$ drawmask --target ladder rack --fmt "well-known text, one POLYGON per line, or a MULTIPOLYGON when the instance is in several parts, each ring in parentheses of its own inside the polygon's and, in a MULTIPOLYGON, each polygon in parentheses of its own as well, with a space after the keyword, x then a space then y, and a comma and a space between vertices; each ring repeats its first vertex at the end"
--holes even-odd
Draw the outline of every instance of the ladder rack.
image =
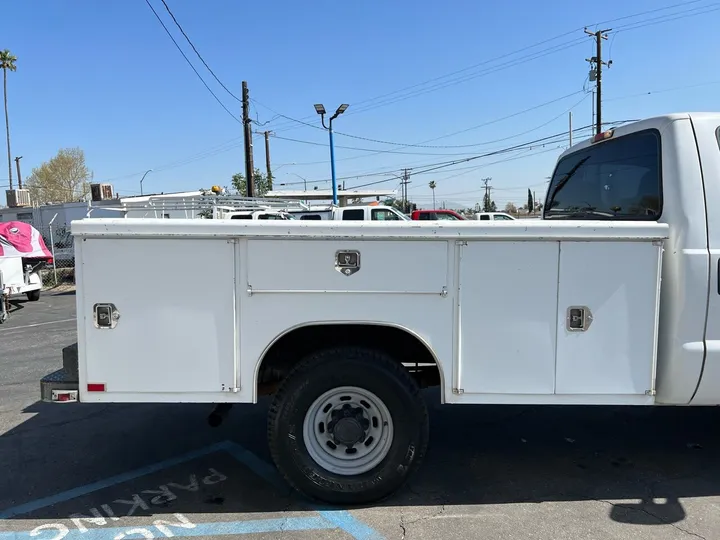
POLYGON ((222 217, 226 212, 256 210, 301 211, 309 211, 309 206, 297 200, 251 198, 236 196, 217 196, 208 195, 172 199, 165 197, 151 197, 146 200, 136 202, 130 201, 124 202, 118 210, 123 213, 125 217, 141 217, 160 218, 167 217, 194 219, 201 218, 215 218, 222 217))

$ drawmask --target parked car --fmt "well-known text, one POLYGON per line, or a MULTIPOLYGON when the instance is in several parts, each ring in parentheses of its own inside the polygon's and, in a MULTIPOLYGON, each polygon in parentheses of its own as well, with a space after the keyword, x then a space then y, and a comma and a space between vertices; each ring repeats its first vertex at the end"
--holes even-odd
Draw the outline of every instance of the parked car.
POLYGON ((269 210, 253 210, 249 211, 238 211, 226 213, 223 217, 226 219, 230 219, 237 220, 235 219, 252 220, 290 220, 296 218, 289 213, 283 211, 269 210))

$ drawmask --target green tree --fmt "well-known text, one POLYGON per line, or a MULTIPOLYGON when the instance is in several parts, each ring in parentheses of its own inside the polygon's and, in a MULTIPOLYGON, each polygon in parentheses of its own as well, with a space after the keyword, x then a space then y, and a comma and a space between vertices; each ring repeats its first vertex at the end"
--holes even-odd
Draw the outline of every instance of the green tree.
POLYGON ((89 192, 89 184, 93 177, 93 173, 86 167, 84 152, 79 148, 60 149, 57 155, 48 161, 33 169, 26 183, 32 198, 36 203, 61 202, 70 202, 84 199, 89 192))
POLYGON ((430 183, 429 181, 429 186, 432 191, 433 201, 433 209, 436 209, 435 192, 437 185, 435 181, 431 181, 430 183))
POLYGON ((9 179, 10 187, 12 187, 12 177, 11 149, 10 140, 9 119, 8 110, 7 87, 7 71, 16 71, 16 64, 17 58, 7 49, 0 51, 0 66, 3 70, 4 80, 3 92, 4 96, 4 105, 6 126, 7 155, 8 159, 9 179))
POLYGON ((528 191, 527 198, 528 196, 527 203, 527 207, 528 213, 532 213, 534 209, 535 204, 534 206, 533 196, 531 191, 528 187, 528 191))
MULTIPOLYGON (((270 192, 271 182, 267 179, 266 175, 256 168, 254 171, 254 197, 264 197, 269 190, 270 192)), ((242 196, 247 196, 247 184, 245 176, 241 173, 237 173, 232 176, 232 186, 242 196)))
POLYGON ((488 191, 483 198, 483 212, 497 212, 497 207, 494 199, 493 201, 488 191))

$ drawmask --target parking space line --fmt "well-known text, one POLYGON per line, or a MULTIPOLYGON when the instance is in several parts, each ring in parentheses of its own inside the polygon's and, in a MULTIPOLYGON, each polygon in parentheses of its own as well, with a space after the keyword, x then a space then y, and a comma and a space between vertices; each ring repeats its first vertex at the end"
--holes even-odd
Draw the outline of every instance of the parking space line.
POLYGON ((193 451, 178 457, 169 459, 125 473, 72 489, 50 496, 10 508, 0 512, 0 520, 9 518, 28 513, 63 502, 121 483, 141 477, 227 448, 227 442, 223 442, 199 450, 193 451))
POLYGON ((4 328, 1 333, 8 332, 14 330, 24 329, 42 326, 70 322, 76 322, 78 318, 70 318, 68 319, 63 319, 54 321, 50 321, 39 323, 30 324, 21 326, 4 328))
MULTIPOLYGON (((275 487, 287 492, 289 488, 275 468, 238 444, 230 441, 225 441, 125 473, 0 511, 0 521, 41 509, 156 472, 220 451, 225 451, 255 474, 275 487)), ((270 532, 288 532, 306 530, 340 529, 356 540, 380 540, 385 539, 379 532, 352 516, 348 511, 331 509, 310 505, 311 510, 318 512, 317 517, 256 520, 190 524, 174 524, 182 529, 172 529, 172 535, 185 537, 259 533, 270 532)), ((111 533, 116 539, 125 538, 124 534, 133 534, 137 537, 153 538, 151 531, 143 526, 132 528, 105 528, 91 529, 81 532, 77 530, 70 530, 62 537, 72 540, 77 532, 77 537, 89 540, 108 538, 111 533)), ((13 531, 0 534, 0 540, 17 540, 28 537, 30 531, 13 531)), ((170 524, 162 520, 155 520, 155 527, 159 523, 170 524)), ((38 532, 36 528, 31 536, 37 536, 38 532)))
MULTIPOLYGON (((336 528, 334 524, 320 517, 306 517, 302 518, 286 518, 244 521, 200 523, 192 523, 180 525, 171 529, 165 524, 164 527, 172 532, 172 537, 191 537, 235 535, 316 530, 326 530, 336 528)), ((100 540, 134 538, 155 538, 157 526, 138 526, 136 527, 122 527, 89 529, 85 532, 75 529, 64 532, 63 540, 100 540)), ((20 540, 28 537, 29 532, 13 532, 0 533, 0 540, 20 540)), ((161 537, 167 537, 164 533, 161 537)))
MULTIPOLYGON (((313 509, 319 512, 321 516, 356 539, 361 540, 378 540, 383 537, 375 530, 353 517, 349 512, 342 510, 329 510, 313 505, 313 509)), ((280 489, 287 490, 288 486, 283 480, 277 470, 269 464, 235 443, 227 441, 227 451, 263 479, 280 489)))

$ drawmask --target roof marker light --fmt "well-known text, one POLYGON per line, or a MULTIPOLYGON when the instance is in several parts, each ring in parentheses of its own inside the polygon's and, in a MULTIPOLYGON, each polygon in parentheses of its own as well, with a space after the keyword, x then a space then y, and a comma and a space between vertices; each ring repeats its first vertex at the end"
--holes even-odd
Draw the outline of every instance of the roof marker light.
POLYGON ((606 131, 598 134, 593 137, 592 142, 595 143, 600 142, 604 140, 610 139, 614 134, 614 130, 608 130, 606 131))

